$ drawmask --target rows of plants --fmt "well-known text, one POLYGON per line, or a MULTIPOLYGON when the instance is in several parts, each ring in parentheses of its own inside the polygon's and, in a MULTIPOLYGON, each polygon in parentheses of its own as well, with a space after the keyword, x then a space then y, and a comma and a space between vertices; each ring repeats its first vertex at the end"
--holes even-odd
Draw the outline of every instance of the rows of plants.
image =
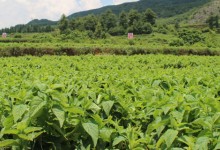
POLYGON ((205 48, 193 47, 174 47, 164 46, 166 47, 160 46, 161 47, 156 46, 148 45, 150 46, 140 45, 133 45, 132 42, 134 41, 130 41, 131 45, 124 45, 102 44, 83 44, 61 43, 22 43, 24 44, 18 43, 13 43, 4 44, 0 43, 0 57, 24 56, 27 55, 37 56, 50 55, 64 55, 73 56, 77 55, 96 54, 106 54, 125 55, 148 54, 163 54, 184 55, 204 55, 215 56, 213 55, 219 56, 220 54, 220 50, 217 48, 211 48, 203 47, 205 48))
POLYGON ((145 56, 94 56, 89 55, 70 57, 64 56, 60 57, 56 56, 51 57, 47 56, 39 57, 34 57, 30 56, 15 58, 13 57, 0 59, 0 149, 31 149, 35 150, 40 149, 79 149, 86 150, 95 149, 99 150, 108 149, 134 149, 138 150, 155 149, 197 150, 208 149, 220 149, 220 61, 219 56, 208 57, 198 56, 149 55, 145 56))

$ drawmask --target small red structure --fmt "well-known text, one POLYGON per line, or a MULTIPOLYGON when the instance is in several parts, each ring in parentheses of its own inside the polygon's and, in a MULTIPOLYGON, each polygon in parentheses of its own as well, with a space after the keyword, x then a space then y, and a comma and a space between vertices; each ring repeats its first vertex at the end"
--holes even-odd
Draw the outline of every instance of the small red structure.
POLYGON ((134 38, 134 34, 132 33, 128 33, 128 39, 133 39, 134 38))
POLYGON ((2 38, 6 38, 7 37, 7 33, 2 33, 2 38))

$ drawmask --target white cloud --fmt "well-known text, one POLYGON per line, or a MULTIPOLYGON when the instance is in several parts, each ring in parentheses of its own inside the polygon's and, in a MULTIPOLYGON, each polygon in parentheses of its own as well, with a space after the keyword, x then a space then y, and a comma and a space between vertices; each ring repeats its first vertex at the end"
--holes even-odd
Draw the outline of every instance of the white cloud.
POLYGON ((116 5, 121 4, 127 2, 134 2, 139 0, 113 0, 113 4, 116 5))
POLYGON ((64 14, 68 15, 75 12, 91 9, 97 8, 102 6, 101 0, 6 0, 0 0, 0 20, 1 18, 0 24, 0 28, 7 27, 18 24, 23 24, 28 22, 33 19, 42 19, 44 18, 54 20, 58 20, 62 14, 64 14))

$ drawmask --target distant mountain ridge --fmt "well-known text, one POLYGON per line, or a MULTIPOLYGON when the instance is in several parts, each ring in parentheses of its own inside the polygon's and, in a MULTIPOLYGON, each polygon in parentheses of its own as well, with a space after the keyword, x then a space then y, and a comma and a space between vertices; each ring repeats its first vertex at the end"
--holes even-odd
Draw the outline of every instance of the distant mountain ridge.
POLYGON ((154 11, 155 11, 158 16, 158 17, 162 18, 171 17, 175 15, 177 15, 185 13, 190 10, 194 8, 199 7, 213 0, 139 0, 141 1, 126 3, 119 5, 114 5, 102 7, 102 8, 85 11, 80 12, 72 14, 73 15, 68 16, 68 18, 72 18, 81 17, 85 16, 89 14, 95 14, 95 15, 103 13, 106 9, 110 9, 114 12, 112 13, 119 14, 122 10, 126 11, 128 11, 131 9, 135 9, 139 11, 140 12, 144 11, 148 8, 150 8, 154 11))
POLYGON ((26 24, 29 25, 43 25, 41 26, 50 25, 56 25, 57 21, 53 21, 46 19, 39 19, 41 20, 37 19, 35 19, 26 24))
POLYGON ((208 3, 202 7, 200 8, 192 14, 192 15, 189 19, 188 23, 190 24, 194 24, 205 23, 209 16, 213 15, 217 15, 220 16, 220 0, 215 0, 211 1, 210 3, 208 3))
MULTIPOLYGON (((103 7, 96 9, 85 11, 74 13, 68 16, 67 18, 70 19, 74 19, 74 18, 86 16, 90 14, 98 15, 104 12, 108 9, 111 9, 115 14, 119 14, 123 10, 127 12, 131 10, 131 9, 135 9, 141 12, 145 11, 148 8, 150 8, 157 14, 158 18, 163 18, 165 19, 170 17, 179 16, 183 14, 187 14, 188 23, 192 24, 195 23, 204 23, 204 22, 210 14, 219 14, 220 16, 220 0, 138 0, 140 1, 133 2, 129 2, 118 5, 112 5, 103 7)), ((26 24, 27 25, 39 25, 41 26, 56 25, 58 21, 53 21, 46 19, 35 19, 26 24)))

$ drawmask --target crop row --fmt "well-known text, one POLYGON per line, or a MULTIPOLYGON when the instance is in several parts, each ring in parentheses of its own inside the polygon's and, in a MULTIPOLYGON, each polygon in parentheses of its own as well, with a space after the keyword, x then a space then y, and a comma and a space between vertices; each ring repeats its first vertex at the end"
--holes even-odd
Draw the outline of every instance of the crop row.
POLYGON ((184 47, 156 47, 134 46, 126 46, 114 45, 116 46, 110 45, 95 45, 89 44, 85 45, 81 44, 60 44, 46 43, 42 44, 32 43, 22 43, 24 44, 16 43, 11 43, 7 44, 0 44, 0 57, 24 56, 27 55, 37 56, 50 55, 63 55, 74 56, 78 55, 95 54, 95 55, 100 54, 105 54, 126 55, 148 54, 163 54, 184 55, 199 55, 218 56, 220 55, 220 51, 218 49, 206 48, 184 47))

